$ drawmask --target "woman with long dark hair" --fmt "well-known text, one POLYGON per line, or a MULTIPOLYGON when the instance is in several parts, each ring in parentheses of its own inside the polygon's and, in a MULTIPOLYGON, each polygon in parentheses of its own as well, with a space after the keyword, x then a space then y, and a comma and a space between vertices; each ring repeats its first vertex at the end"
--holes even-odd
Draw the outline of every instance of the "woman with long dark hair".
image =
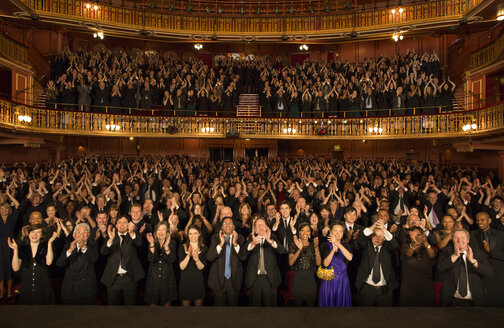
POLYGON ((206 255, 207 249, 202 240, 201 231, 200 227, 192 223, 188 230, 188 236, 186 242, 180 246, 178 251, 179 259, 179 266, 181 271, 179 289, 180 297, 183 306, 190 306, 193 301, 195 306, 202 306, 205 295, 205 287, 203 279, 203 271, 206 267, 206 255))

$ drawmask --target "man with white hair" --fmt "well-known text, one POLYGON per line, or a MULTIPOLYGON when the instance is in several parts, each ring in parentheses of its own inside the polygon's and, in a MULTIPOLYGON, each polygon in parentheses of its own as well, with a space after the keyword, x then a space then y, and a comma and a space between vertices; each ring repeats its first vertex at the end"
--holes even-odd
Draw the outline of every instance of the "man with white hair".
POLYGON ((453 231, 452 236, 453 244, 450 244, 443 249, 438 260, 438 270, 443 273, 443 286, 441 292, 441 305, 446 306, 484 306, 486 302, 486 297, 483 282, 483 277, 492 275, 493 271, 486 258, 479 249, 473 248, 469 245, 470 233, 462 228, 458 228, 453 231))
POLYGON ((98 247, 94 240, 89 240, 90 232, 90 226, 86 223, 81 223, 76 225, 73 234, 74 240, 66 244, 63 251, 57 261, 57 265, 66 269, 61 290, 62 304, 79 305, 93 305, 97 288, 97 284, 95 270, 95 263, 98 258, 98 247))

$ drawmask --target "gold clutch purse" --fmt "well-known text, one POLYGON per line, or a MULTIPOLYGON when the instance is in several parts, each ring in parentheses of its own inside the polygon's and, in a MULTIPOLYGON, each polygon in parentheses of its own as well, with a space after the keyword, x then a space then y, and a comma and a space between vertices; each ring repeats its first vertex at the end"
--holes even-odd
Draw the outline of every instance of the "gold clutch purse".
POLYGON ((321 266, 320 265, 317 271, 317 277, 322 280, 333 280, 335 276, 334 272, 334 268, 332 266, 329 268, 324 268, 321 266))

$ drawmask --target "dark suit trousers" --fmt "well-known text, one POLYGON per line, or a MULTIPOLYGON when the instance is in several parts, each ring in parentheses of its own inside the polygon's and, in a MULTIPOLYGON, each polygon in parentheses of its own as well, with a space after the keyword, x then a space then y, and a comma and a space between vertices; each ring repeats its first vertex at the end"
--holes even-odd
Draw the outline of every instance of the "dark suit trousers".
POLYGON ((263 304, 268 307, 276 306, 277 292, 276 288, 272 288, 272 287, 266 275, 258 275, 254 282, 249 291, 249 306, 259 307, 263 304))
POLYGON ((372 286, 366 283, 364 283, 359 292, 359 306, 393 306, 393 297, 392 293, 387 286, 379 287, 372 286))
POLYGON ((120 305, 121 297, 121 293, 123 297, 125 305, 136 305, 137 289, 137 284, 127 275, 122 276, 117 276, 113 284, 107 288, 108 302, 109 305, 120 305))
POLYGON ((450 307, 471 307, 473 306, 473 302, 470 300, 466 300, 460 299, 453 297, 449 304, 447 305, 450 307))
POLYGON ((62 304, 65 305, 93 305, 95 304, 94 300, 94 296, 84 296, 82 297, 77 297, 70 299, 63 299, 62 297, 62 304))
POLYGON ((215 306, 237 306, 238 304, 238 293, 234 291, 233 285, 231 279, 225 279, 224 286, 225 287, 221 290, 214 290, 215 306))

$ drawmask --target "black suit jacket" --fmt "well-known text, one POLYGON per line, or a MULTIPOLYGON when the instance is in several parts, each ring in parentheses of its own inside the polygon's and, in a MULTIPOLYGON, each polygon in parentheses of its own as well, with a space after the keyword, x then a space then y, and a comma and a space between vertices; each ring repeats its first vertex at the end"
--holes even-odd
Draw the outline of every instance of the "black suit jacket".
POLYGON ((100 251, 102 255, 108 256, 107 264, 104 271, 101 281, 105 286, 110 286, 114 283, 119 267, 121 259, 121 249, 122 249, 125 267, 123 267, 128 273, 132 280, 136 282, 145 277, 145 274, 137 254, 137 248, 141 246, 142 242, 142 238, 137 232, 135 239, 131 239, 130 235, 127 233, 124 238, 123 245, 120 245, 120 237, 116 231, 116 235, 110 247, 107 246, 108 241, 103 244, 100 251))
MULTIPOLYGON (((457 260, 454 264, 451 260, 451 256, 454 252, 454 248, 453 243, 449 243, 442 251, 439 257, 437 266, 440 272, 443 274, 442 279, 443 285, 441 291, 441 305, 446 306, 450 303, 457 289, 458 282, 460 275, 460 267, 457 260)), ((472 299, 475 306, 484 306, 486 302, 486 292, 484 287, 482 278, 485 276, 491 276, 493 271, 484 254, 476 247, 472 247, 474 257, 478 262, 478 268, 476 268, 467 260, 467 266, 469 285, 470 290, 472 295, 472 299)))
POLYGON ((93 297, 96 293, 97 287, 95 269, 95 262, 97 261, 99 256, 97 243, 93 241, 88 241, 86 252, 79 255, 77 255, 77 247, 68 258, 66 252, 70 248, 70 243, 67 243, 64 248, 56 263, 58 267, 66 268, 61 290, 63 300, 79 299, 80 298, 93 297))
MULTIPOLYGON (((279 268, 278 266, 276 254, 284 254, 285 250, 282 245, 278 240, 275 235, 271 235, 271 239, 277 243, 277 249, 273 248, 269 243, 265 242, 263 247, 264 249, 264 256, 265 268, 269 282, 274 289, 281 284, 282 280, 279 268)), ((243 257, 248 257, 248 262, 245 279, 245 285, 249 290, 256 280, 258 271, 260 254, 260 245, 256 245, 251 251, 248 250, 248 246, 252 241, 252 236, 249 236, 246 242, 241 249, 240 252, 243 257)))
POLYGON ((473 249, 477 248, 485 255, 493 269, 495 278, 500 279, 501 285, 504 284, 504 232, 491 228, 488 231, 490 235, 489 240, 490 252, 486 253, 483 246, 484 234, 482 230, 476 230, 471 232, 470 243, 473 249))
MULTIPOLYGON (((285 228, 283 220, 283 218, 281 218, 277 230, 272 232, 277 238, 282 245, 283 247, 284 243, 284 239, 285 239, 288 246, 286 247, 289 247, 292 243, 293 245, 293 237, 294 235, 289 224, 287 228, 285 228)), ((297 220, 294 226, 296 229, 299 224, 299 220, 297 220)), ((292 216, 289 221, 289 223, 293 220, 292 216)))
MULTIPOLYGON (((391 241, 384 241, 381 247, 379 257, 380 255, 380 262, 387 289, 390 291, 398 287, 398 283, 396 279, 392 263, 392 255, 400 246, 394 237, 391 241)), ((376 254, 374 247, 370 238, 357 240, 359 247, 362 251, 362 259, 357 273, 356 284, 357 289, 360 289, 366 282, 373 268, 376 254)))
MULTIPOLYGON (((223 246, 219 255, 217 252, 217 247, 220 243, 220 239, 218 234, 214 234, 211 238, 210 245, 206 256, 208 261, 213 263, 212 264, 208 278, 208 286, 215 291, 223 291, 224 289, 225 275, 226 245, 223 246)), ((245 253, 237 253, 232 244, 230 257, 231 267, 231 279, 234 290, 238 292, 241 288, 243 280, 243 266, 241 261, 246 259, 245 253)), ((240 247, 240 252, 244 245, 245 240, 242 235, 238 235, 238 239, 237 243, 240 247)))

